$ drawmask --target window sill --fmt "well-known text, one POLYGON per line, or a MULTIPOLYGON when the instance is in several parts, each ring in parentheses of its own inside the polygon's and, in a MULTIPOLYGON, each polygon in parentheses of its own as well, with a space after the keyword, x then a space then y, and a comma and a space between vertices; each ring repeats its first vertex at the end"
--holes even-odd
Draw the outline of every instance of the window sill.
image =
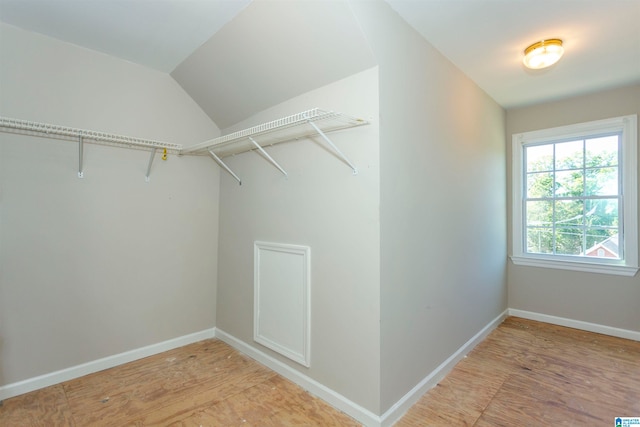
POLYGON ((515 265, 547 268, 568 270, 592 273, 615 275, 633 277, 638 272, 638 267, 633 267, 625 265, 613 264, 603 264, 586 262, 561 260, 533 257, 517 256, 510 256, 510 258, 515 265))

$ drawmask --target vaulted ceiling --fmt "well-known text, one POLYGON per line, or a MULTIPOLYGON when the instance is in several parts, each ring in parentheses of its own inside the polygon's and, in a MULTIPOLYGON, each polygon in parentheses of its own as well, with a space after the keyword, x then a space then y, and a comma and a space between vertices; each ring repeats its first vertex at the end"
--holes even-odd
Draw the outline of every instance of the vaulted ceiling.
MULTIPOLYGON (((138 1, 132 0, 0 0, 0 21, 118 57, 169 73, 222 129, 282 101, 375 65, 375 61, 350 6, 352 1, 232 0, 192 1, 188 0, 138 1)), ((640 82, 640 0, 384 0, 403 18, 501 105, 509 108, 640 82), (525 69, 521 62, 523 48, 534 42, 549 37, 564 39, 566 56, 552 68, 535 72, 525 69)))
POLYGON ((347 2, 265 1, 254 1, 175 69, 171 74, 213 119, 220 128, 224 128, 265 109, 283 101, 377 65, 347 2))
POLYGON ((187 57, 237 15, 252 0, 214 1, 189 1, 175 0, 157 1, 111 0, 0 0, 0 21, 120 58, 165 72, 171 72, 187 57))

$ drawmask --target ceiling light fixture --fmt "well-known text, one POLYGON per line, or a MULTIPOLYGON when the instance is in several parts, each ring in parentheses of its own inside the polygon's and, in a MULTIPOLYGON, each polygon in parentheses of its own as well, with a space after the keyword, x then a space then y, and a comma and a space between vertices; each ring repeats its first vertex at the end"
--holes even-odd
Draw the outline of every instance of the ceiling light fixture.
POLYGON ((548 39, 537 42, 531 45, 524 50, 524 55, 523 62, 526 67, 532 69, 540 69, 548 67, 556 63, 560 59, 564 52, 564 49, 562 45, 562 40, 558 39, 548 39))

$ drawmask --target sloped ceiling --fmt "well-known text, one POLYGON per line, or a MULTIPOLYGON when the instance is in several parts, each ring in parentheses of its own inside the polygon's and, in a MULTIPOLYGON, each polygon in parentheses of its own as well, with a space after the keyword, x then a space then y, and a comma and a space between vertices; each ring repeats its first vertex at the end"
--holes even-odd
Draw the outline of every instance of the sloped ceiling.
POLYGON ((361 32, 347 2, 337 1, 254 1, 175 69, 171 74, 174 78, 218 125, 223 129, 278 103, 374 66, 375 60, 361 32))
MULTIPOLYGON (((373 0, 176 0, 149 1, 136 0, 0 0, 0 21, 170 73, 222 129, 280 102, 372 66, 376 63, 349 7, 352 2, 373 0)), ((384 0, 394 10, 501 105, 506 109, 640 82, 640 0, 384 0), (533 72, 524 68, 521 62, 523 49, 532 42, 551 37, 563 38, 566 49, 564 58, 551 68, 533 72)))
POLYGON ((31 31, 104 53, 168 73, 239 13, 252 0, 214 1, 170 0, 162 1, 111 0, 0 0, 0 21, 31 31))
POLYGON ((431 0, 427 1, 405 0, 385 0, 427 40, 506 109, 640 82, 640 0, 431 0), (522 65, 523 50, 532 43, 549 38, 559 38, 564 41, 565 53, 560 62, 550 68, 541 70, 529 70, 522 65))

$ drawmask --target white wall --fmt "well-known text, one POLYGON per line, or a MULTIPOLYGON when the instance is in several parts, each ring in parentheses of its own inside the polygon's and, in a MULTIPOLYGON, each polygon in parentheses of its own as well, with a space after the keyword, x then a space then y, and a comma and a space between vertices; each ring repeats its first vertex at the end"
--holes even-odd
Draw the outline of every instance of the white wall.
POLYGON ((224 132, 241 129, 316 107, 337 111, 371 120, 373 124, 330 134, 333 141, 360 170, 355 177, 350 168, 333 154, 319 137, 273 146, 267 150, 289 173, 288 179, 255 151, 224 159, 242 180, 242 187, 226 172, 221 176, 219 261, 217 327, 250 345, 269 354, 374 413, 378 411, 379 393, 379 201, 378 76, 376 67, 299 96, 262 112, 224 132), (253 342, 253 246, 255 240, 304 245, 311 247, 311 367, 304 368, 253 342))
POLYGON ((387 410, 466 342, 506 309, 505 128, 505 113, 498 105, 402 20, 385 2, 354 2, 354 8, 379 64, 380 75, 381 243, 381 411, 387 410))
MULTIPOLYGON (((149 152, 85 144, 84 179, 77 178, 77 143, 0 132, 0 386, 210 328, 215 326, 219 169, 210 159, 172 156, 164 163, 157 154, 149 184, 144 181, 149 152)), ((191 144, 219 135, 219 130, 168 75, 2 24, 0 28, 0 115, 178 143, 191 144)))
MULTIPOLYGON (((640 331, 640 312, 637 305, 640 300, 640 276, 626 277, 520 266, 516 266, 509 262, 508 267, 509 307, 511 308, 634 331, 640 331)), ((629 86, 543 104, 515 109, 507 110, 507 136, 509 140, 512 134, 632 114, 640 114, 640 85, 629 86)), ((511 145, 509 145, 507 158, 511 160, 511 145)), ((511 231, 509 237, 509 253, 511 253, 511 231)), ((509 162, 509 176, 511 176, 511 166, 509 162)), ((511 195, 511 185, 507 194, 511 195)))

